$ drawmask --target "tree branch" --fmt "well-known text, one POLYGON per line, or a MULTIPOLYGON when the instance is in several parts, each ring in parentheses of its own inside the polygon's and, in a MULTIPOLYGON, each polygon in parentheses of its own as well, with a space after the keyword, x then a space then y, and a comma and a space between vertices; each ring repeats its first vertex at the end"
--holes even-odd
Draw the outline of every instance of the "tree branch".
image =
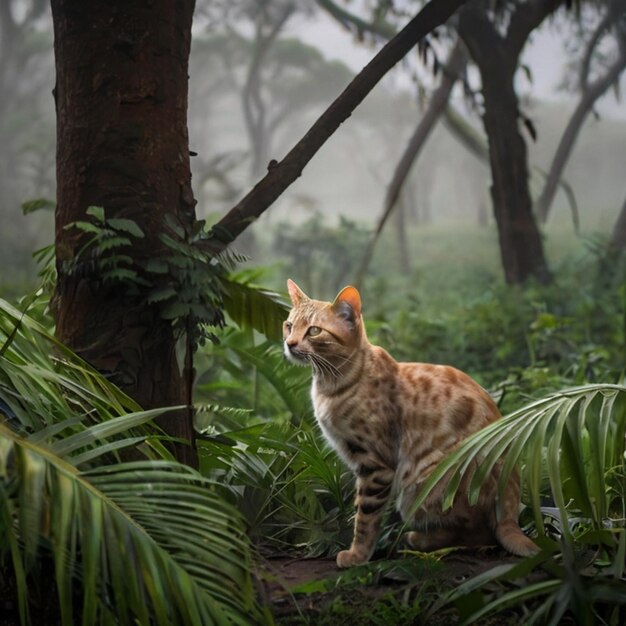
POLYGON ((361 37, 364 31, 379 36, 386 40, 390 39, 395 36, 397 32, 393 25, 386 22, 376 21, 378 22, 369 22, 350 12, 339 6, 331 0, 316 0, 318 5, 327 12, 345 28, 349 30, 349 25, 353 25, 361 37))
MULTIPOLYGON (((448 101, 444 114, 444 120, 448 129, 454 138, 467 148, 471 154, 483 162, 488 164, 489 158, 487 145, 474 129, 466 123, 448 101)), ((347 29, 351 23, 360 32, 368 32, 389 39, 398 32, 393 25, 387 22, 375 23, 368 22, 340 7, 331 0, 316 0, 318 5, 324 9, 347 29)))
POLYGON ((431 0, 394 38, 389 41, 355 78, 314 124, 306 134, 279 163, 273 162, 268 167, 268 174, 233 208, 212 228, 212 237, 205 245, 214 252, 225 249, 250 223, 261 215, 301 174, 302 170, 327 140, 352 113, 384 75, 414 47, 416 43, 447 20, 467 0, 431 0))
POLYGON ((598 24, 585 48, 580 70, 579 85, 580 91, 584 93, 588 89, 589 76, 592 57, 598 43, 605 31, 609 29, 613 22, 616 11, 613 10, 613 5, 611 5, 604 17, 598 24))
POLYGON ((288 4, 274 22, 265 22, 265 14, 261 15, 256 24, 256 31, 254 43, 251 51, 253 56, 249 68, 242 95, 244 116, 252 150, 251 169, 252 176, 256 176, 260 173, 262 160, 267 148, 266 106, 261 93, 260 76, 263 65, 274 42, 285 24, 293 12, 294 8, 293 4, 288 4), (269 32, 264 33, 264 26, 269 26, 269 32))
POLYGON ((540 222, 545 223, 557 190, 559 182, 584 121, 595 103, 619 77, 626 67, 626 49, 621 48, 620 55, 608 70, 606 74, 595 81, 582 93, 581 98, 564 131, 554 156, 542 191, 536 203, 535 211, 540 222))
POLYGON ((448 60, 439 86, 434 92, 428 107, 410 139, 397 165, 387 191, 383 211, 376 228, 369 242, 356 275, 356 285, 360 284, 364 277, 373 254, 375 246, 384 227, 399 198, 401 191, 413 165, 417 159, 432 130, 445 109, 455 82, 467 63, 468 57, 464 44, 458 39, 448 60))
POLYGON ((489 167, 489 149, 487 143, 482 135, 472 127, 454 107, 448 103, 444 112, 444 124, 449 131, 466 150, 480 161, 489 167))
POLYGON ((526 44, 529 36, 542 22, 562 4, 564 0, 530 0, 518 6, 512 15, 507 33, 506 40, 517 58, 526 44))

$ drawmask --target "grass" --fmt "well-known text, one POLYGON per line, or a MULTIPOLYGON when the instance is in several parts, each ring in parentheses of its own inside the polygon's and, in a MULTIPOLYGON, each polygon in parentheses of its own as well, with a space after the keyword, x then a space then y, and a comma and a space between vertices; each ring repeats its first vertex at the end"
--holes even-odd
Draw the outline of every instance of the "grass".
MULTIPOLYGON (((448 596, 444 584, 425 585, 423 571, 386 587, 383 582, 391 563, 383 559, 325 589, 299 589, 303 614, 285 616, 284 624, 367 624, 418 623, 440 596, 448 601, 429 623, 453 623, 460 606, 462 619, 480 615, 483 623, 507 623, 530 607, 539 616, 567 615, 583 605, 585 616, 613 616, 605 601, 623 602, 624 567, 618 566, 625 554, 623 470, 624 389, 609 385, 619 381, 624 363, 624 288, 618 272, 600 278, 595 255, 567 232, 552 233, 547 240, 557 280, 549 289, 530 284, 524 289, 506 288, 501 279, 494 229, 478 230, 454 224, 411 227, 410 240, 414 255, 411 272, 402 275, 393 268, 394 246, 390 236, 384 237, 363 290, 369 336, 401 359, 448 362, 463 368, 499 394, 504 410, 519 411, 475 439, 452 460, 460 468, 469 456, 486 450, 492 461, 509 444, 524 464, 534 512, 528 519, 545 537, 548 582, 540 581, 525 595, 520 589, 525 576, 497 570, 463 587, 456 596, 448 596), (553 494, 558 515, 542 512, 539 496, 553 494), (519 432, 532 443, 525 456, 516 444, 519 432), (575 401, 559 390, 580 384, 575 401), (558 391, 541 405, 529 401, 558 391), (576 550, 571 554, 559 546, 562 539, 576 550), (595 550, 592 560, 579 556, 595 550)), ((206 346, 196 357, 202 479, 227 506, 235 506, 258 554, 329 555, 349 541, 353 482, 349 473, 324 443, 313 421, 307 390, 308 372, 285 364, 278 343, 232 327, 222 333, 219 346, 206 346)), ((68 423, 65 437, 48 427, 70 415, 76 396, 50 384, 45 403, 41 393, 15 394, 14 386, 36 386, 42 371, 63 383, 63 362, 48 362, 51 340, 41 328, 7 306, 3 333, 13 359, 4 361, 7 407, 34 430, 42 429, 60 440, 54 444, 71 455, 74 440, 81 463, 99 458, 88 437, 101 432, 102 424, 68 423), (19 340, 9 340, 16 327, 19 340)), ((62 353, 69 373, 81 375, 81 420, 95 415, 90 406, 126 419, 138 407, 124 406, 115 389, 62 353)), ((358 232, 347 222, 340 228, 352 230, 349 237, 339 229, 321 253, 326 261, 312 268, 317 285, 332 284, 334 250, 341 248, 341 257, 359 261, 358 232)), ((283 259, 284 268, 274 271, 270 279, 279 290, 295 264, 283 259)), ((386 557, 401 528, 391 523, 380 544, 386 557)), ((132 440, 127 432, 111 443, 112 451, 132 440)), ((5 437, 16 450, 24 445, 8 432, 5 437)), ((203 534, 202 515, 188 509, 203 534)), ((155 507, 154 524, 164 523, 155 507)), ((334 297, 330 289, 313 297, 334 297)), ((83 475, 77 472, 73 482, 82 485, 83 475)), ((188 539, 182 529, 176 540, 188 539)))

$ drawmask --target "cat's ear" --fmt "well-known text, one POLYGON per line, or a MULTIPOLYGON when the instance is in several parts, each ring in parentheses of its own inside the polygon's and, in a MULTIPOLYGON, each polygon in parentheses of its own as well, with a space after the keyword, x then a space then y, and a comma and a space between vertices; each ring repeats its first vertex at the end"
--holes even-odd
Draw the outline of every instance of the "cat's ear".
POLYGON ((347 286, 339 292, 332 305, 333 309, 341 313, 345 311, 347 304, 352 311, 354 316, 353 322, 358 320, 361 315, 361 299, 358 290, 352 286, 347 286))
POLYGON ((287 279, 287 285, 288 291, 292 304, 296 306, 305 301, 309 299, 307 295, 290 279, 287 279))

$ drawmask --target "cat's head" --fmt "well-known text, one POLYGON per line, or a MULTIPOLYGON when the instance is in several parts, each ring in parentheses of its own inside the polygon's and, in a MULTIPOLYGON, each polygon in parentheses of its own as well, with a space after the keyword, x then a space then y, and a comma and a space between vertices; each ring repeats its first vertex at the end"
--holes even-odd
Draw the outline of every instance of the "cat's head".
POLYGON ((341 290, 333 302, 327 302, 311 299, 292 281, 288 279, 287 286, 293 307, 283 325, 284 347, 285 356, 291 361, 301 365, 311 364, 316 374, 337 377, 364 337, 363 325, 361 315, 361 298, 356 288, 349 286, 341 290))

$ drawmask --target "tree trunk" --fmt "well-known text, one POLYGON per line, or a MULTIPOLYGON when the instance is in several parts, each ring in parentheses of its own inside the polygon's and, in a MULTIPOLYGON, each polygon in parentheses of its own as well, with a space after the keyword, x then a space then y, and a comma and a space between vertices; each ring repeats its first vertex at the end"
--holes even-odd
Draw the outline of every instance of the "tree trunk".
POLYGON ((397 164, 386 193, 383 211, 378 221, 377 226, 367 246, 360 265, 356 273, 355 284, 361 284, 373 255, 376 244, 381 233, 402 192, 403 187, 412 168, 443 112, 449 99, 453 87, 460 73, 464 71, 467 61, 467 55, 465 47, 461 41, 457 41, 444 68, 440 84, 433 93, 428 107, 409 140, 397 164))
POLYGON ((496 24, 490 21, 487 13, 477 4, 468 4, 460 14, 458 30, 480 72, 484 107, 483 122, 488 139, 490 165, 492 174, 491 192, 494 214, 498 229, 501 258, 506 282, 510 284, 522 284, 532 277, 542 282, 550 282, 550 275, 544 255, 541 237, 533 216, 528 181, 527 148, 518 126, 520 116, 518 100, 514 85, 514 77, 522 49, 530 34, 559 4, 559 0, 532 0, 519 7, 511 16, 506 36, 501 35, 496 24))
POLYGON ((407 275, 410 271, 410 255, 409 251, 406 215, 410 201, 405 189, 400 199, 399 204, 396 208, 393 219, 395 228, 395 240, 396 244, 398 268, 401 273, 407 275))
POLYGON ((483 123, 488 137, 490 163, 492 175, 491 193, 495 219, 497 224, 501 256, 506 282, 510 284, 522 284, 532 276, 542 282, 549 282, 550 276, 545 259, 540 233, 533 217, 531 197, 529 192, 526 145, 518 127, 519 114, 517 97, 513 85, 513 75, 482 74, 484 103, 483 123))
POLYGON ((625 199, 613 229, 610 243, 611 249, 623 252, 626 248, 626 199, 625 199))
POLYGON ((618 80, 622 72, 626 67, 626 46, 618 58, 605 74, 588 87, 582 95, 564 131, 551 164, 542 192, 536 203, 536 215, 543 224, 547 221, 548 215, 564 170, 584 122, 598 99, 618 80))
MULTIPOLYGON (((596 287, 603 289, 617 289, 616 278, 623 286, 624 274, 624 266, 623 261, 626 250, 626 200, 625 198, 615 223, 607 247, 599 260, 598 267, 598 277, 596 283, 596 287)), ((626 324, 626 317, 624 317, 624 324, 626 324)))
MULTIPOLYGON (((191 188, 187 124, 187 74, 194 0, 109 0, 52 0, 57 78, 55 92, 57 119, 57 186, 56 241, 58 281, 55 295, 57 336, 100 371, 105 372, 144 408, 187 404, 189 392, 176 360, 176 342, 170 322, 162 319, 157 308, 128 293, 123 284, 105 285, 95 276, 67 270, 84 241, 76 229, 66 228, 72 222, 84 219, 86 208, 92 205, 104 207, 107 217, 134 219, 146 236, 135 244, 130 253, 134 262, 157 256, 164 248, 158 236, 164 230, 164 215, 173 213, 184 226, 193 224, 195 202, 191 188)), ((192 446, 178 445, 175 452, 180 461, 197 465, 190 411, 171 411, 158 422, 168 434, 188 440, 192 446)))

